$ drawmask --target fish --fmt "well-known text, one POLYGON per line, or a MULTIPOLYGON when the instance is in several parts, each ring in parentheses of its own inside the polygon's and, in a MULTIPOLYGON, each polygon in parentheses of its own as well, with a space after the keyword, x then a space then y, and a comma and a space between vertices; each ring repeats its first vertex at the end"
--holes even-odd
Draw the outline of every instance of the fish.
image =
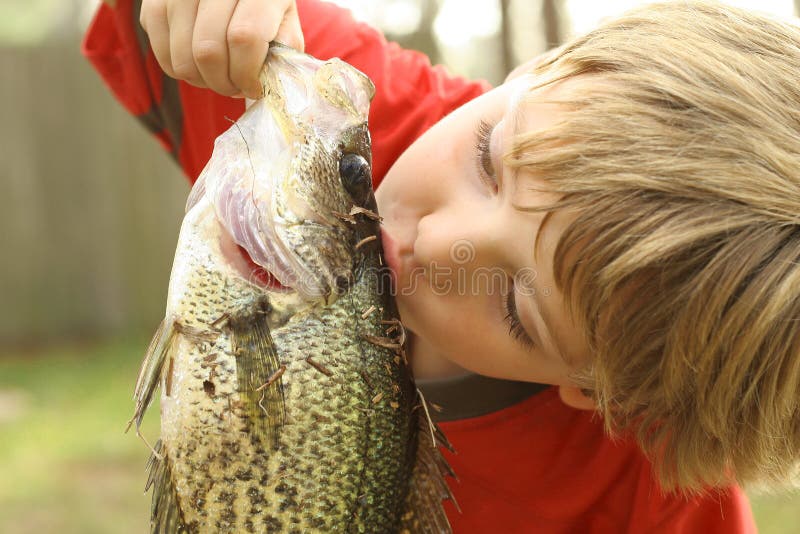
POLYGON ((391 281, 383 262, 380 227, 371 178, 371 146, 367 120, 374 87, 368 77, 340 59, 322 61, 282 45, 272 44, 261 77, 264 93, 216 142, 210 159, 190 192, 169 283, 165 316, 148 346, 134 390, 135 412, 129 423, 151 449, 145 492, 152 489, 151 524, 152 533, 199 532, 451 532, 442 502, 453 498, 444 478, 453 474, 437 447, 451 445, 431 419, 422 394, 415 388, 404 346, 405 333, 391 294, 391 281), (160 438, 152 447, 140 430, 142 419, 160 388, 160 438))

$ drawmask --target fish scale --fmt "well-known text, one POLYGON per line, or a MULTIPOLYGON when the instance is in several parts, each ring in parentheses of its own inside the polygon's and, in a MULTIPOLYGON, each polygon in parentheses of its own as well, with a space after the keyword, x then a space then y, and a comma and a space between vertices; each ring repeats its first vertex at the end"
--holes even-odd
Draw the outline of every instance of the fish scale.
POLYGON ((370 163, 366 115, 373 88, 367 78, 337 59, 325 63, 282 47, 271 49, 267 80, 272 90, 216 142, 214 154, 190 195, 171 274, 166 316, 148 348, 134 393, 136 431, 157 387, 161 388, 161 437, 152 450, 147 487, 152 489, 151 532, 450 532, 441 501, 451 496, 442 476, 449 471, 435 444, 443 438, 426 419, 401 346, 403 336, 382 264, 379 225, 373 193, 339 175, 339 160, 348 153, 352 162, 370 163), (253 260, 266 250, 271 274, 292 284, 279 288, 260 283, 238 248, 242 245, 253 260), (315 92, 300 91, 308 105, 299 107, 281 80, 296 79, 315 92), (261 138, 261 131, 281 132, 281 138, 261 138), (327 113, 342 117, 326 121, 327 113), (309 119, 309 108, 319 112, 309 119))

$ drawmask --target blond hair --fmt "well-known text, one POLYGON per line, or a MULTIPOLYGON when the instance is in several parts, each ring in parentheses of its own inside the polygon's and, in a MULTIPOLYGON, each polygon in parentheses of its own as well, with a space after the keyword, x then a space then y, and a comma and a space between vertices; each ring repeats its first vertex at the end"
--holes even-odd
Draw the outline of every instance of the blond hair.
POLYGON ((561 121, 547 129, 519 134, 506 161, 541 177, 562 200, 545 208, 574 210, 574 218, 560 238, 554 260, 556 281, 576 319, 585 326, 593 353, 591 366, 576 376, 592 391, 608 429, 614 434, 632 428, 644 451, 652 458, 662 487, 692 492, 732 482, 785 482, 797 474, 800 446, 800 30, 793 25, 718 4, 684 1, 641 8, 565 45, 536 70, 545 84, 576 79, 575 89, 562 102, 561 121))

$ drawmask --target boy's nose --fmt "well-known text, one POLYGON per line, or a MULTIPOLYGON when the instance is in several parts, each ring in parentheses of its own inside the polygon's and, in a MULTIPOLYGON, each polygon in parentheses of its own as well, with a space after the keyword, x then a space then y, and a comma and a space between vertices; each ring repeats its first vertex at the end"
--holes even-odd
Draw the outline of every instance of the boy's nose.
POLYGON ((498 263, 497 253, 498 233, 492 228, 491 217, 468 206, 461 206, 434 212, 421 218, 418 224, 418 236, 415 246, 415 254, 417 261, 437 264, 445 266, 471 268, 498 263))

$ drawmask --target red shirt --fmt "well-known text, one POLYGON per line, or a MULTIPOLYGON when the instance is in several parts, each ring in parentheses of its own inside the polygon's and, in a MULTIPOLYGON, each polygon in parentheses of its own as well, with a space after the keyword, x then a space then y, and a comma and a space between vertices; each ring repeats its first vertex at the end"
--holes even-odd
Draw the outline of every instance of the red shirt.
MULTIPOLYGON (((447 455, 459 479, 450 484, 463 513, 458 514, 448 503, 448 514, 456 533, 573 532, 588 533, 651 532, 732 533, 756 531, 746 496, 736 487, 691 499, 663 495, 654 481, 651 466, 632 442, 608 440, 596 415, 571 409, 562 403, 553 387, 511 407, 488 415, 441 424, 458 454, 447 455)), ((373 174, 376 187, 394 161, 420 134, 452 110, 487 90, 489 85, 450 76, 441 68, 431 67, 426 57, 388 42, 373 28, 354 21, 348 11, 317 0, 297 1, 308 53, 322 59, 338 56, 367 74, 377 86, 369 117, 373 145, 373 174)), ((244 101, 225 97, 164 77, 138 24, 138 0, 118 0, 115 8, 102 5, 85 38, 82 50, 123 105, 146 125, 178 161, 193 182, 212 153, 213 141, 244 111, 244 101)))
POLYGON ((448 515, 456 533, 635 533, 743 533, 756 531, 747 498, 738 487, 714 492, 703 498, 686 499, 664 495, 654 479, 651 465, 632 441, 608 439, 597 413, 568 408, 560 399, 556 388, 550 388, 516 405, 488 415, 440 424, 458 453, 446 455, 460 481, 450 484, 463 514, 459 514, 449 505, 448 515))

